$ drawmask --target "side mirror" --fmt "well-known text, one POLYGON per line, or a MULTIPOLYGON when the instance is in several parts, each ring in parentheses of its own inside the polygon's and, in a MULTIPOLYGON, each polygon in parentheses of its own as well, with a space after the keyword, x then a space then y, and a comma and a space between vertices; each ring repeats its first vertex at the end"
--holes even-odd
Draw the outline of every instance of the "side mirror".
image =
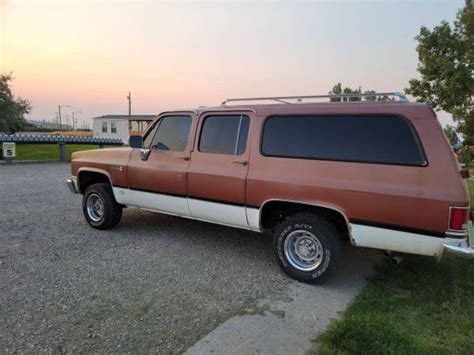
POLYGON ((129 139, 129 143, 130 147, 135 148, 142 148, 143 146, 143 137, 140 135, 131 135, 129 139))

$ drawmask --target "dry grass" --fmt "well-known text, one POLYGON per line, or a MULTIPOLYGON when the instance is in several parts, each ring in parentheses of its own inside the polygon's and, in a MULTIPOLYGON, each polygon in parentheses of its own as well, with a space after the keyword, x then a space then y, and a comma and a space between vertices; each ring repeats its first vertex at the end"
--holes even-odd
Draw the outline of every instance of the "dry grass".
POLYGON ((73 136, 86 137, 91 137, 93 136, 93 132, 91 131, 64 131, 62 132, 58 131, 56 132, 52 132, 51 135, 58 136, 65 136, 69 137, 73 136))

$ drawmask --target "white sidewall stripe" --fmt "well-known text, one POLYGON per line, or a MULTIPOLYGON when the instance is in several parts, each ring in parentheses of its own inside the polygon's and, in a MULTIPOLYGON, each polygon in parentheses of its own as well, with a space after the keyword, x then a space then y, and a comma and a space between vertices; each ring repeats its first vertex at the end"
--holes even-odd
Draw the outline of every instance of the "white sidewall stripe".
MULTIPOLYGON (((260 231, 260 209, 233 205, 223 203, 213 202, 190 198, 173 196, 117 187, 113 187, 113 192, 118 203, 129 206, 199 220, 256 231, 260 231)), ((355 246, 433 256, 440 256, 443 251, 443 245, 447 239, 408 232, 357 224, 351 224, 351 235, 355 246)))
POLYGON ((351 224, 352 233, 352 237, 356 246, 373 248, 377 249, 394 251, 433 256, 438 256, 442 254, 443 248, 444 238, 434 237, 413 233, 377 227, 355 224, 351 224))

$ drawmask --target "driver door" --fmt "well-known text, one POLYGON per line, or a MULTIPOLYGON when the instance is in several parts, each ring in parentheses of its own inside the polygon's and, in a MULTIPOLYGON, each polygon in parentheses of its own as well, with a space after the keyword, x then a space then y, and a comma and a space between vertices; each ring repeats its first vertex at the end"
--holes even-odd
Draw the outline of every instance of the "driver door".
POLYGON ((142 159, 141 149, 133 149, 128 168, 128 184, 132 204, 141 208, 179 215, 190 216, 187 200, 187 171, 189 164, 191 146, 190 141, 191 134, 195 128, 195 119, 194 114, 187 113, 185 114, 173 114, 162 116, 144 138, 143 149, 151 149, 146 160, 142 159))

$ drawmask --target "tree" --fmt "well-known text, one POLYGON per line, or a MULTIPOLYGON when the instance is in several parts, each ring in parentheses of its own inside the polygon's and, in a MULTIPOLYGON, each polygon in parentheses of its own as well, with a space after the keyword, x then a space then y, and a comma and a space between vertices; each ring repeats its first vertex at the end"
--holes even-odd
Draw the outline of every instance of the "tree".
POLYGON ((460 140, 457 134, 455 127, 451 125, 447 125, 444 129, 444 133, 445 133, 452 147, 458 147, 460 144, 460 140))
POLYGON ((410 79, 409 87, 405 89, 406 93, 416 96, 417 100, 429 103, 435 110, 443 110, 452 114, 454 119, 458 124, 458 129, 464 136, 465 144, 474 144, 474 117, 473 106, 474 84, 474 6, 471 0, 467 0, 465 7, 458 12, 453 28, 445 20, 431 31, 423 25, 420 30, 419 35, 414 38, 418 41, 417 49, 419 62, 417 70, 420 74, 421 79, 410 79))
MULTIPOLYGON (((354 93, 355 94, 361 94, 361 90, 360 86, 358 89, 353 89, 349 87, 342 88, 342 84, 340 83, 335 84, 332 89, 329 93, 331 95, 350 94, 354 93)), ((336 97, 330 98, 331 103, 332 102, 351 101, 361 101, 361 97, 355 96, 351 97, 347 96, 348 97, 336 97)))
POLYGON ((31 111, 31 106, 30 101, 19 98, 15 98, 9 84, 13 80, 12 73, 0 75, 0 132, 4 132, 8 134, 14 133, 22 129, 26 124, 26 119, 23 117, 31 111))
MULTIPOLYGON (((331 97, 329 102, 339 102, 344 101, 342 102, 353 101, 362 101, 363 98, 366 101, 385 101, 390 99, 386 96, 370 95, 377 93, 373 90, 368 90, 363 93, 368 95, 366 96, 357 96, 335 97, 331 97)), ((351 94, 355 94, 360 95, 362 94, 362 90, 360 86, 356 89, 353 89, 349 87, 342 88, 342 83, 337 83, 332 89, 329 93, 330 95, 351 94)))

